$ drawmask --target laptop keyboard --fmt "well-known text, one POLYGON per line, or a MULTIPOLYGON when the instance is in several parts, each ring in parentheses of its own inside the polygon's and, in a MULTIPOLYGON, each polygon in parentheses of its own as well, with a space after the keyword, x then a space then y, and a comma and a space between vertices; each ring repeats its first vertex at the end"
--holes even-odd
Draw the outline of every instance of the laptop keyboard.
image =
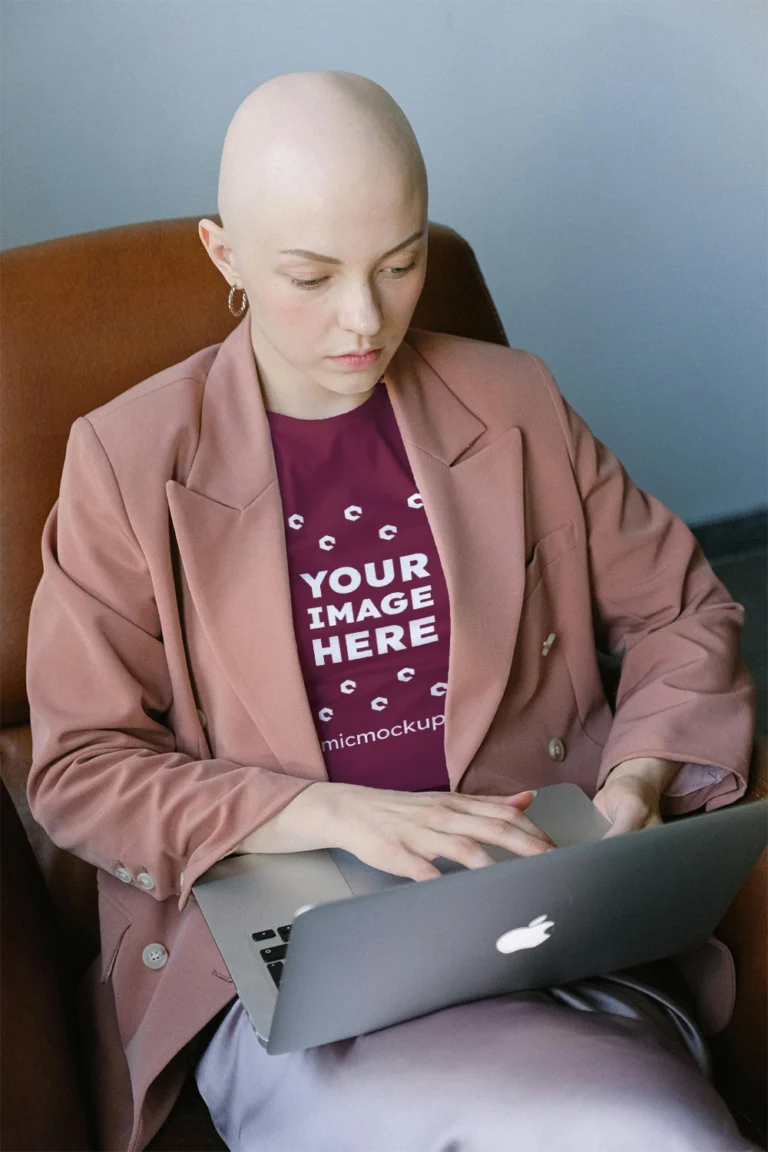
POLYGON ((260 955, 276 986, 279 987, 291 928, 290 924, 272 929, 266 929, 254 932, 251 935, 253 940, 258 943, 265 941, 275 941, 266 947, 259 949, 260 955), (283 943, 276 943, 279 939, 283 943))

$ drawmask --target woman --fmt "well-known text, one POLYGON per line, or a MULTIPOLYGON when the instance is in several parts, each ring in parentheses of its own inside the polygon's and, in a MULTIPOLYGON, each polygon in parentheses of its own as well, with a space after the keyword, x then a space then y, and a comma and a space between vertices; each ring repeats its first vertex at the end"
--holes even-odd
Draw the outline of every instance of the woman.
POLYGON ((701 1025, 669 969, 629 988, 600 980, 462 1005, 362 1037, 274 1058, 260 1048, 190 889, 207 867, 228 854, 344 847, 376 867, 420 881, 435 875, 438 855, 478 868, 493 861, 483 843, 531 855, 552 843, 524 813, 534 787, 564 779, 578 783, 613 824, 611 835, 660 823, 662 815, 727 804, 744 794, 755 723, 755 687, 739 655, 744 608, 732 602, 682 521, 640 489, 564 400, 543 361, 527 352, 408 328, 426 276, 427 178, 419 147, 404 114, 382 88, 352 73, 298 73, 274 78, 240 104, 225 138, 218 192, 223 228, 203 219, 200 238, 230 286, 229 309, 245 318, 222 344, 202 350, 74 421, 59 494, 42 534, 44 571, 29 618, 28 681, 34 753, 28 791, 32 812, 56 843, 98 866, 102 952, 87 981, 102 1148, 144 1149, 192 1071, 226 1145, 232 1149, 439 1152, 479 1149, 749 1149, 710 1082, 701 1025), (604 696, 595 651, 625 652, 615 717, 604 696), (335 358, 370 349, 363 366, 335 358))

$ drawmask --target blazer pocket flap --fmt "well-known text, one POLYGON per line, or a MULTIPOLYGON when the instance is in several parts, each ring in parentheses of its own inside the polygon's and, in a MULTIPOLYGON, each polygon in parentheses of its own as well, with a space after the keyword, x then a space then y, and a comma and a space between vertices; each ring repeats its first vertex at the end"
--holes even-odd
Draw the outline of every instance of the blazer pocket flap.
POLYGON ((565 553, 575 548, 578 542, 573 522, 569 522, 538 540, 534 547, 531 557, 525 568, 524 598, 528 597, 534 590, 538 584, 544 569, 565 553))
POLYGON ((117 906, 103 891, 99 891, 98 903, 101 941, 101 983, 106 982, 110 977, 121 945, 126 933, 131 926, 131 922, 126 912, 117 906))

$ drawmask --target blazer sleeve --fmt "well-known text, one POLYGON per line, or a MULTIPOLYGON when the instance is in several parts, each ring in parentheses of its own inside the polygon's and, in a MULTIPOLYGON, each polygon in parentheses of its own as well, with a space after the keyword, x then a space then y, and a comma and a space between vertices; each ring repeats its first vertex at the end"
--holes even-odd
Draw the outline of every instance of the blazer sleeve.
POLYGON ((682 765, 661 796, 661 814, 679 815, 705 804, 707 812, 738 800, 746 790, 756 725, 757 689, 741 655, 741 634, 745 612, 715 575, 691 530, 669 508, 634 484, 619 460, 594 434, 563 397, 543 360, 531 354, 546 384, 562 430, 585 516, 596 649, 624 656, 612 725, 601 759, 597 787, 601 788, 612 768, 627 760, 645 756, 679 761, 682 765))
POLYGON ((58 499, 46 519, 42 539, 43 574, 33 598, 29 622, 26 673, 33 751, 27 790, 31 813, 58 846, 111 873, 126 867, 134 876, 147 871, 156 883, 149 894, 160 901, 176 894, 183 909, 193 882, 216 861, 231 852, 246 835, 272 817, 314 781, 220 759, 197 760, 176 750, 175 732, 163 722, 174 698, 150 569, 130 523, 112 467, 89 419, 79 416, 70 430, 58 499))

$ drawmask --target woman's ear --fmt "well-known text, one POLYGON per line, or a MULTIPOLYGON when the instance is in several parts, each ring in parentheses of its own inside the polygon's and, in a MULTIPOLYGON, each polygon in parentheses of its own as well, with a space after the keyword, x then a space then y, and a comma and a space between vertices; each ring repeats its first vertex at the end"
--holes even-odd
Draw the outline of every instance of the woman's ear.
POLYGON ((211 260, 221 272, 229 284, 239 281, 232 251, 223 228, 207 217, 199 221, 198 228, 199 237, 211 260))

